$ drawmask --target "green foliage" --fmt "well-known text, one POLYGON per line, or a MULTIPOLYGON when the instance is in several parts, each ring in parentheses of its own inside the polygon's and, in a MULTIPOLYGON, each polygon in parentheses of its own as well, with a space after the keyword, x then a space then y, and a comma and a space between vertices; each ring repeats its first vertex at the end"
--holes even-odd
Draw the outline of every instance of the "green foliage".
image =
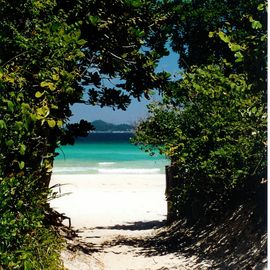
POLYGON ((168 37, 162 37, 157 42, 156 35, 156 30, 163 26, 168 14, 163 10, 161 2, 155 2, 146 0, 142 1, 124 1, 120 0, 114 1, 78 1, 68 1, 69 5, 59 2, 59 7, 67 11, 70 4, 73 9, 75 5, 78 13, 70 14, 69 20, 76 21, 80 18, 82 23, 81 28, 81 34, 83 39, 89 41, 84 47, 86 56, 80 65, 82 70, 81 84, 89 89, 84 102, 91 105, 110 106, 116 108, 125 110, 130 103, 132 97, 139 98, 143 95, 148 97, 151 90, 155 88, 159 88, 162 82, 166 79, 164 73, 158 74, 154 71, 159 59, 168 52, 163 48, 168 37))
POLYGON ((203 68, 193 67, 193 72, 186 73, 181 81, 173 86, 169 104, 162 104, 149 108, 152 115, 145 121, 141 123, 137 130, 138 144, 142 140, 143 144, 149 144, 155 147, 159 147, 160 151, 167 155, 185 171, 189 172, 189 177, 194 174, 198 178, 199 171, 210 177, 214 182, 217 170, 220 178, 229 181, 228 185, 233 185, 235 181, 242 179, 247 175, 251 175, 257 166, 256 161, 252 166, 245 163, 258 160, 265 147, 265 133, 266 117, 265 110, 261 105, 261 97, 254 96, 251 91, 251 85, 246 84, 246 77, 242 75, 231 74, 225 77, 221 66, 208 66, 203 68), (234 166, 238 162, 239 170, 234 171, 228 165, 234 166), (181 104, 181 107, 171 105, 170 103, 181 104), (154 137, 152 131, 159 135, 154 137), (242 165, 244 171, 239 171, 242 165), (220 158, 220 163, 215 161, 220 158))
MULTIPOLYGON (((149 106, 150 116, 138 125, 134 142, 150 152, 155 148, 170 158, 177 173, 174 180, 181 184, 171 191, 168 198, 177 216, 187 215, 191 212, 194 205, 202 210, 202 214, 207 208, 211 211, 220 211, 219 204, 226 204, 237 189, 243 196, 248 196, 266 175, 266 131, 267 123, 266 100, 266 43, 264 38, 266 30, 265 22, 253 24, 254 16, 263 17, 257 11, 258 2, 253 7, 253 13, 243 13, 239 18, 233 17, 232 21, 222 21, 223 28, 210 33, 207 41, 203 40, 197 44, 198 48, 204 44, 211 46, 211 40, 215 43, 216 37, 228 47, 225 51, 222 47, 215 48, 218 54, 209 51, 207 60, 203 54, 197 63, 203 63, 203 65, 188 66, 180 81, 169 83, 163 92, 163 102, 149 106), (213 64, 207 64, 211 58, 213 64)), ((195 14, 193 19, 206 14, 202 12, 195 14)), ((244 10, 248 7, 243 4, 239 6, 240 10, 244 10)), ((202 26, 209 29, 213 22, 202 26)), ((193 52, 189 55, 189 59, 193 59, 193 55, 198 55, 193 52)), ((225 18, 232 15, 224 12, 225 18)), ((191 43, 186 47, 189 52, 191 43)), ((263 14, 262 6, 259 6, 263 14)))
POLYGON ((0 232, 1 236, 0 251, 0 269, 61 269, 61 264, 59 256, 62 245, 60 238, 48 227, 44 223, 44 209, 47 209, 46 201, 48 192, 40 187, 37 179, 35 180, 29 177, 25 177, 21 175, 16 177, 1 178, 0 185, 0 207, 0 232))
POLYGON ((0 87, 1 91, 0 108, 1 121, 0 128, 0 217, 0 232, 1 236, 0 251, 0 269, 61 269, 62 265, 59 256, 62 245, 59 237, 44 222, 45 213, 48 207, 46 203, 49 192, 48 187, 53 164, 54 152, 59 140, 59 136, 63 133, 63 124, 69 114, 69 100, 73 101, 75 97, 79 96, 75 88, 79 75, 77 64, 84 55, 80 49, 82 44, 78 27, 67 24, 65 15, 60 11, 56 14, 51 13, 55 5, 54 1, 27 1, 23 7, 18 5, 24 12, 21 16, 29 16, 24 25, 20 22, 9 18, 9 4, 0 10, 2 19, 0 26, 1 43, 2 63, 0 70, 0 87))
POLYGON ((139 98, 143 94, 147 97, 150 90, 159 86, 168 77, 163 74, 155 74, 154 70, 158 58, 162 56, 154 50, 143 50, 142 45, 148 43, 148 36, 153 35, 152 28, 161 25, 162 21, 155 12, 161 4, 153 4, 149 1, 135 1, 128 2, 118 1, 111 3, 88 1, 83 4, 79 1, 74 1, 63 6, 60 1, 49 0, 45 1, 17 1, 16 6, 6 1, 2 1, 4 5, 0 10, 2 20, 0 24, 1 47, 0 58, 0 73, 1 99, 0 104, 2 117, 0 126, 3 131, 1 137, 0 175, 5 176, 22 171, 26 174, 38 171, 44 173, 47 179, 44 184, 48 186, 50 172, 52 167, 55 150, 59 143, 73 142, 72 136, 85 135, 94 127, 82 121, 78 126, 65 124, 71 115, 70 105, 77 102, 112 106, 124 109, 129 103, 132 96, 139 98), (120 82, 111 87, 105 86, 104 80, 111 81, 111 77, 118 77, 120 82), (83 97, 83 85, 87 85, 90 89, 88 102, 83 97), (135 9, 131 11, 130 4, 135 9), (74 18, 74 10, 77 14, 74 18))
POLYGON ((193 67, 192 72, 185 74, 182 81, 173 86, 170 102, 149 109, 152 115, 140 124, 136 132, 136 142, 147 150, 157 148, 172 160, 172 165, 178 168, 178 181, 182 182, 181 188, 174 191, 171 199, 180 213, 188 205, 197 198, 202 203, 212 204, 216 201, 224 201, 234 189, 246 187, 252 178, 253 185, 258 184, 265 173, 266 163, 266 132, 267 120, 265 108, 262 104, 262 99, 252 93, 252 86, 247 83, 246 75, 236 74, 224 75, 221 66, 208 66, 203 68, 193 67), (181 104, 181 106, 175 105, 171 104, 181 104))
POLYGON ((158 87, 167 77, 163 74, 155 74, 155 66, 163 51, 156 52, 154 42, 149 42, 154 28, 158 28, 164 20, 159 15, 161 4, 150 1, 92 1, 24 0, 12 1, 0 0, 0 93, 0 191, 1 211, 0 226, 1 239, 0 248, 0 269, 60 269, 58 246, 57 238, 44 223, 44 217, 47 210, 47 201, 50 180, 56 148, 61 144, 73 143, 76 136, 85 136, 94 126, 83 120, 75 124, 67 124, 72 113, 70 108, 74 103, 97 104, 103 106, 107 105, 117 108, 126 109, 132 97, 139 98, 143 95, 147 96, 151 90, 158 87), (89 96, 85 99, 84 86, 89 89, 89 96), (149 49, 144 50, 142 45, 149 45, 149 49), (117 78, 117 83, 112 82, 113 78, 117 78), (108 87, 108 81, 112 86, 108 87))

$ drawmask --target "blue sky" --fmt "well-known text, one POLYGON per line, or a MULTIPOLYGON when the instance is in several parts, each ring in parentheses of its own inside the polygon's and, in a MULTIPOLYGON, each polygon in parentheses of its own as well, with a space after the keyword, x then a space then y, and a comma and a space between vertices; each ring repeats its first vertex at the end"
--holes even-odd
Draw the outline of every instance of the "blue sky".
MULTIPOLYGON (((80 104, 76 104, 72 106, 73 115, 70 120, 74 122, 80 121, 82 119, 90 121, 98 120, 102 120, 108 122, 117 124, 120 123, 130 123, 132 124, 143 118, 147 117, 147 105, 151 101, 142 98, 140 102, 134 99, 131 104, 126 111, 118 110, 114 110, 110 108, 106 107, 101 108, 97 106, 92 106, 80 104)), ((174 53, 170 50, 170 55, 161 59, 157 69, 158 72, 165 70, 173 74, 179 73, 179 69, 177 63, 178 59, 178 55, 174 53)), ((159 99, 157 95, 152 98, 155 100, 159 99)))

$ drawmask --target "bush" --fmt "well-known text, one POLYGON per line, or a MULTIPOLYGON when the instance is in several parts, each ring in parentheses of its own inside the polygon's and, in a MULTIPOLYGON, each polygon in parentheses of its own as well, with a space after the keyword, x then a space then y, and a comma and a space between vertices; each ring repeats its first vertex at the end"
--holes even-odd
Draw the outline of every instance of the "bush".
POLYGON ((241 74, 234 74, 224 75, 222 65, 212 65, 205 67, 193 67, 192 71, 185 74, 180 82, 172 85, 170 98, 162 104, 150 108, 151 115, 137 127, 135 142, 146 149, 158 147, 161 152, 170 157, 173 166, 178 168, 175 181, 181 182, 181 187, 172 191, 170 198, 173 208, 177 209, 177 213, 189 213, 192 207, 199 213, 204 204, 208 206, 226 203, 234 190, 247 188, 251 189, 259 183, 266 174, 266 113, 262 95, 253 93, 252 85, 248 84, 246 76, 241 74))
POLYGON ((33 179, 29 177, 20 176, 0 179, 0 200, 1 204, 0 211, 0 233, 1 237, 0 248, 0 269, 38 269, 61 269, 62 264, 60 260, 60 252, 62 245, 62 239, 49 227, 44 224, 44 211, 47 206, 46 202, 48 193, 47 189, 41 190, 33 179))

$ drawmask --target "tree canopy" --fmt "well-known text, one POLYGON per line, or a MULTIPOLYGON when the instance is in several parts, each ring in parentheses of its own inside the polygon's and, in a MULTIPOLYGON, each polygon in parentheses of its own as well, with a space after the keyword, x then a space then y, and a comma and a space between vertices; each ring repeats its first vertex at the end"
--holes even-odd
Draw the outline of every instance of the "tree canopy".
POLYGON ((149 1, 115 1, 111 2, 93 1, 87 1, 83 3, 79 1, 68 2, 64 4, 60 1, 19 1, 15 4, 9 1, 1 9, 2 22, 0 26, 1 42, 1 80, 3 92, 2 102, 6 110, 0 126, 6 132, 2 132, 5 148, 2 153, 4 158, 11 161, 7 167, 3 161, 2 175, 7 175, 15 171, 19 168, 35 166, 39 169, 40 164, 51 163, 55 149, 59 143, 72 143, 74 135, 83 135, 93 127, 84 121, 74 125, 65 124, 71 115, 70 105, 81 102, 93 105, 108 106, 125 109, 130 102, 131 97, 139 98, 143 95, 148 97, 151 90, 159 88, 162 82, 167 79, 168 74, 155 74, 155 68, 158 60, 167 50, 155 50, 155 42, 149 42, 155 28, 162 24, 163 17, 155 11, 160 10, 160 4, 154 4, 149 1), (84 88, 88 88, 88 98, 84 94, 84 88), (15 130, 20 130, 14 138, 15 130), (31 134, 30 139, 25 138, 31 134), (14 120, 17 114, 18 119, 14 120))
POLYGON ((148 97, 153 90, 163 91, 163 100, 159 106, 152 105, 150 109, 152 115, 137 128, 137 143, 150 148, 157 147, 179 167, 181 177, 186 180, 185 188, 175 194, 175 206, 181 211, 182 202, 188 203, 207 188, 203 198, 210 199, 212 195, 224 195, 228 191, 247 182, 249 175, 257 184, 265 170, 266 118, 266 17, 265 4, 255 0, 246 1, 210 0, 204 1, 182 1, 118 0, 114 1, 50 0, 0 0, 0 92, 0 217, 0 269, 61 269, 58 253, 62 246, 46 222, 46 215, 49 211, 47 200, 50 195, 49 184, 56 148, 61 144, 73 143, 76 136, 83 136, 93 129, 92 124, 83 120, 75 124, 67 123, 72 113, 70 107, 74 103, 105 106, 126 110, 132 98, 148 97), (156 68, 160 58, 169 54, 167 47, 168 42, 179 55, 179 64, 184 73, 181 81, 171 82, 167 72, 157 73, 156 68))
POLYGON ((256 1, 246 2, 234 2, 228 5, 227 1, 206 1, 204 5, 193 1, 186 3, 182 3, 177 11, 179 18, 186 17, 188 23, 182 25, 181 20, 172 23, 173 32, 172 43, 172 48, 180 53, 180 59, 184 59, 184 71, 181 79, 176 82, 171 82, 164 88, 162 101, 149 106, 150 117, 138 124, 136 134, 135 143, 148 151, 157 148, 164 154, 170 158, 173 166, 177 167, 177 175, 175 181, 182 183, 174 191, 170 198, 178 216, 187 214, 192 211, 190 205, 196 202, 204 214, 211 204, 216 206, 211 208, 220 211, 217 203, 226 204, 236 189, 244 195, 246 188, 251 192, 266 176, 266 131, 267 127, 266 112, 266 13, 264 4, 256 1), (185 25, 190 26, 189 30, 184 29, 185 25), (220 3, 221 9, 215 9, 220 3), (209 8, 213 3, 213 8, 209 8))
POLYGON ((168 52, 157 48, 151 37, 164 20, 160 3, 153 3, 149 1, 70 1, 43 0, 10 1, 0 0, 0 89, 1 93, 0 106, 0 191, 1 204, 0 213, 1 217, 0 226, 1 239, 0 248, 0 269, 41 269, 41 263, 49 269, 59 269, 59 263, 55 262, 53 243, 58 243, 45 225, 45 213, 49 211, 47 202, 51 172, 56 149, 60 144, 73 143, 74 137, 86 135, 93 128, 91 124, 83 120, 75 124, 67 123, 71 113, 70 106, 75 103, 97 104, 103 106, 125 109, 130 102, 131 97, 139 98, 143 95, 148 97, 150 91, 160 86, 162 82, 167 80, 168 74, 156 74, 155 67, 159 58, 168 52), (46 251, 49 245, 51 252, 51 261, 46 251), (36 245, 42 248, 37 250, 36 245))

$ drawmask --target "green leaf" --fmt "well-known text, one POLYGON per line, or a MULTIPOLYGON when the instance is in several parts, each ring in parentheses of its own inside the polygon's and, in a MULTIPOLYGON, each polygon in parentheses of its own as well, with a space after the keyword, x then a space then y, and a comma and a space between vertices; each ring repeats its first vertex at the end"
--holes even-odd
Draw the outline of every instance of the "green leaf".
POLYGON ((258 5, 257 10, 259 11, 263 11, 265 6, 265 5, 261 3, 261 4, 258 5))
POLYGON ((18 131, 19 130, 23 129, 24 125, 22 121, 16 121, 15 123, 15 127, 18 131))
POLYGON ((8 108, 12 113, 14 110, 14 103, 13 102, 9 100, 8 103, 8 108))
POLYGON ((54 74, 53 73, 52 78, 54 81, 58 81, 60 77, 59 76, 58 74, 54 74))
POLYGON ((21 200, 19 200, 17 204, 18 207, 21 207, 22 206, 24 202, 21 200))
POLYGON ((139 0, 130 0, 129 3, 130 5, 136 8, 140 7, 141 5, 142 7, 142 2, 139 0))
POLYGON ((236 52, 234 56, 237 58, 236 61, 237 62, 242 62, 243 60, 243 54, 239 51, 237 52, 236 52))
POLYGON ((36 122, 37 118, 37 116, 36 115, 31 113, 30 115, 30 119, 34 122, 36 122))
POLYGON ((241 50, 241 46, 237 44, 233 43, 231 43, 230 42, 229 47, 231 50, 232 51, 234 52, 237 51, 241 50))
POLYGON ((40 83, 40 86, 43 87, 47 87, 48 86, 48 82, 46 81, 44 81, 40 83))
POLYGON ((77 41, 77 44, 82 46, 86 44, 88 42, 86 40, 82 39, 81 39, 77 41))
POLYGON ((21 106, 23 113, 27 112, 31 109, 29 104, 25 103, 22 103, 21 106))
POLYGON ((36 111, 38 116, 41 116, 41 118, 44 118, 48 116, 50 112, 49 108, 47 107, 49 106, 42 106, 44 107, 37 108, 37 109, 36 111))
POLYGON ((0 120, 0 129, 6 129, 6 124, 4 120, 0 120))
POLYGON ((11 139, 7 141, 6 140, 6 145, 9 147, 14 145, 14 141, 11 139))
POLYGON ((25 166, 25 162, 24 161, 20 161, 22 162, 19 162, 19 168, 22 170, 25 166))
POLYGON ((58 120, 57 123, 57 125, 59 128, 63 126, 63 121, 62 120, 58 120))
POLYGON ((52 91, 54 91, 56 89, 56 85, 52 83, 49 83, 48 88, 52 91))
POLYGON ((54 128, 56 125, 56 121, 52 119, 48 120, 47 121, 47 122, 49 126, 49 127, 54 128))
POLYGON ((40 86, 45 88, 46 87, 50 89, 52 91, 54 91, 56 89, 56 85, 53 83, 48 81, 45 81, 41 82, 40 86))
POLYGON ((44 94, 44 92, 37 91, 35 94, 35 97, 38 98, 42 97, 44 94))
POLYGON ((19 151, 21 155, 24 155, 26 150, 26 145, 22 144, 20 144, 20 146, 19 151))
POLYGON ((33 269, 32 266, 32 265, 29 261, 25 261, 24 264, 24 270, 29 270, 33 269))
POLYGON ((252 23, 252 28, 255 29, 261 29, 262 28, 262 24, 258 21, 254 20, 252 23))
POLYGON ((267 34, 266 36, 265 34, 261 36, 260 40, 262 41, 266 41, 267 39, 267 34))
POLYGON ((209 38, 212 38, 215 34, 215 32, 209 32, 209 36, 208 34, 209 38))
POLYGON ((8 82, 14 84, 15 80, 13 77, 7 76, 6 75, 5 80, 8 82))
POLYGON ((230 39, 224 32, 220 31, 219 30, 218 34, 221 40, 225 42, 225 43, 229 43, 230 41, 230 39))
POLYGON ((251 110, 251 113, 255 114, 257 112, 257 108, 255 107, 254 106, 251 110))
POLYGON ((99 17, 90 15, 88 18, 92 25, 96 26, 99 21, 100 21, 99 17))

